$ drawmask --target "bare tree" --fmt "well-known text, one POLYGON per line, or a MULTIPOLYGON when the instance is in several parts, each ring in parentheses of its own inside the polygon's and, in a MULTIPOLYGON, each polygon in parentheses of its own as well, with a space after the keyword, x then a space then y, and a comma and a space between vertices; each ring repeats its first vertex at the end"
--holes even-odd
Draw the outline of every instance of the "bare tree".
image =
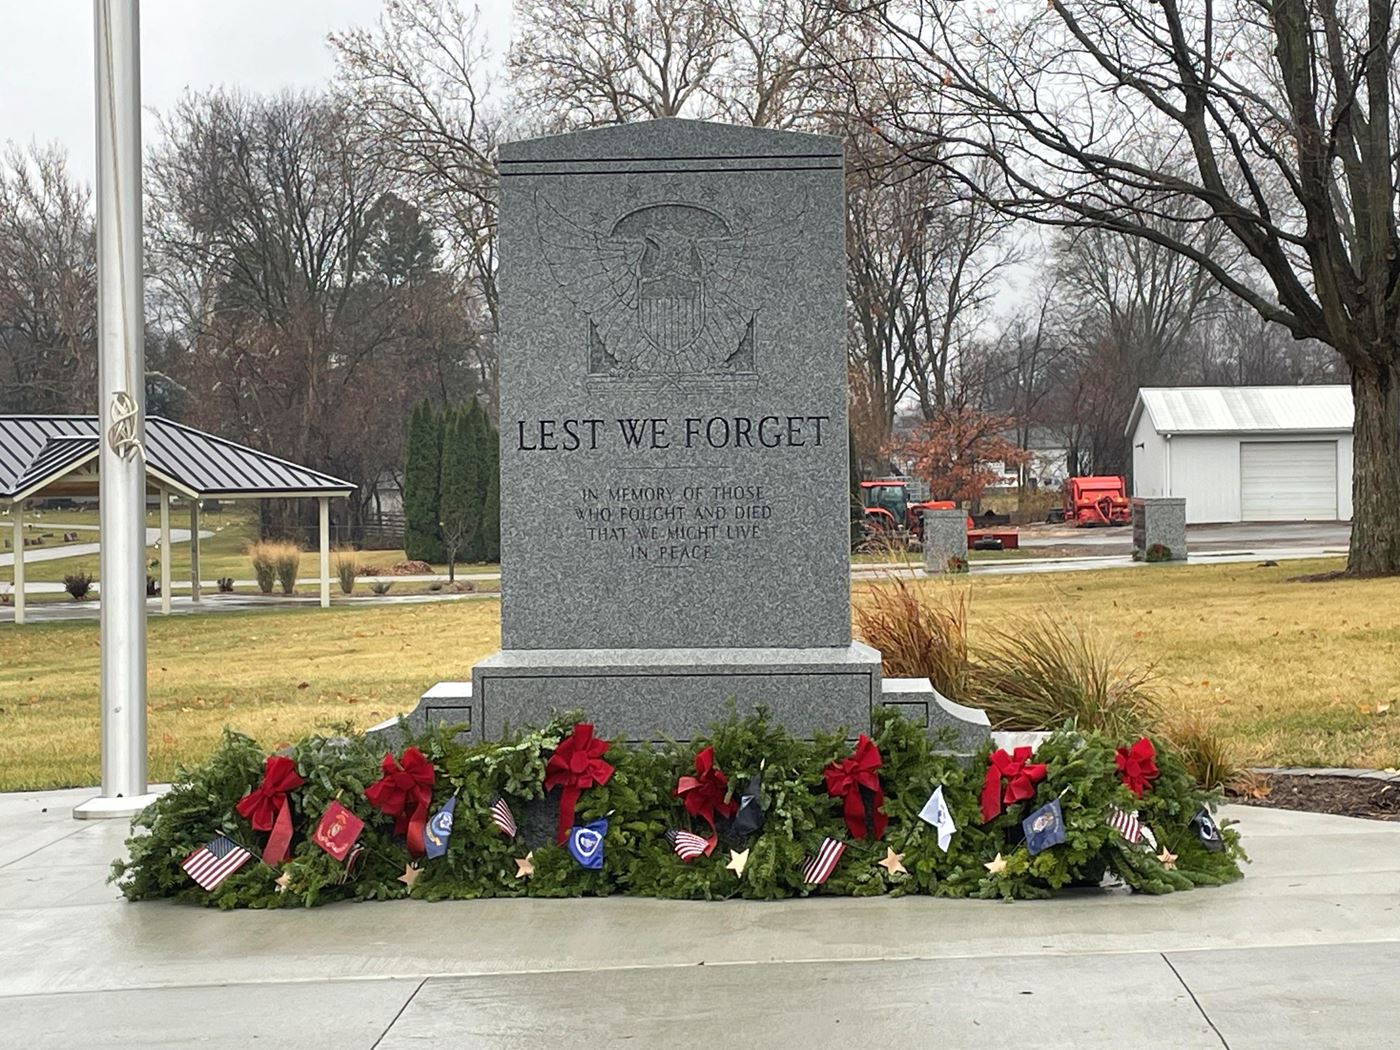
POLYGON ((96 286, 95 233, 88 191, 69 176, 66 156, 60 148, 33 148, 24 152, 11 145, 0 161, 0 410, 18 412, 80 412, 91 408, 96 381, 96 286))
POLYGON ((494 159, 500 120, 491 107, 491 50, 480 29, 476 9, 466 10, 455 0, 422 0, 388 4, 377 27, 332 35, 329 40, 338 58, 340 79, 354 107, 358 130, 369 156, 390 175, 399 193, 419 207, 447 237, 444 265, 464 279, 473 326, 471 342, 480 385, 495 405, 495 335, 499 328, 496 280, 496 178, 494 159))
POLYGON ((1234 295, 1299 339, 1315 339, 1332 347, 1349 366, 1355 406, 1354 526, 1348 568, 1354 574, 1400 572, 1400 316, 1400 246, 1395 215, 1394 7, 1390 0, 1217 0, 1203 5, 1129 0, 1049 0, 1046 8, 949 4, 931 0, 869 0, 855 16, 883 33, 885 65, 922 86, 918 105, 891 110, 877 92, 867 96, 891 140, 958 177, 947 158, 970 154, 993 162, 997 178, 979 188, 1009 213, 1043 222, 1108 229, 1153 242, 1194 261, 1234 295), (1228 233, 1226 257, 1162 229, 1155 219, 1181 209, 1185 201, 1201 223, 1219 223, 1228 233), (1267 283, 1268 295, 1230 262, 1234 252, 1246 253, 1267 283))

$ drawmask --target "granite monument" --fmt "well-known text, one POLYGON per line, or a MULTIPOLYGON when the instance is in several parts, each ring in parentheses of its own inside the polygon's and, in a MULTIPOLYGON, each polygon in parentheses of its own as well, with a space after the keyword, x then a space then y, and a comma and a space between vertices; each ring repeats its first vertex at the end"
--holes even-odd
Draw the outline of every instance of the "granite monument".
MULTIPOLYGON (((574 707, 585 710, 603 736, 687 740, 720 715, 731 697, 743 712, 761 704, 799 735, 840 726, 863 732, 882 693, 879 653, 851 637, 849 557, 843 147, 835 137, 669 119, 510 143, 499 152, 502 650, 474 666, 469 690, 447 682, 425 698, 484 738, 574 707)), ((905 687, 889 698, 927 721, 936 693, 905 687)))

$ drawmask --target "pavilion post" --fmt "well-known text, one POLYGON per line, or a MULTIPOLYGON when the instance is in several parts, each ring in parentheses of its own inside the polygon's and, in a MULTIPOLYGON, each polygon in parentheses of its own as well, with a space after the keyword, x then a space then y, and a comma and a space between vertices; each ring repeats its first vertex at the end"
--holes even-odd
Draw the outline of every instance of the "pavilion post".
POLYGON ((144 302, 143 297, 140 48, 138 0, 94 0, 96 119, 97 310, 99 401, 101 793, 74 808, 78 819, 130 817, 154 800, 147 785, 145 546, 144 302))
POLYGON ((13 597, 14 621, 16 625, 23 625, 25 621, 25 577, 23 523, 24 501, 16 501, 12 504, 13 526, 13 597))
POLYGON ((329 498, 323 496, 318 499, 319 511, 320 598, 320 607, 329 609, 331 592, 330 581, 330 541, 329 518, 329 498))
POLYGON ((169 615, 171 611, 171 540, 170 517, 170 491, 163 485, 160 489, 160 607, 162 615, 169 615))
POLYGON ((192 499, 190 505, 190 519, 191 591, 192 603, 197 604, 201 603, 200 548, 200 504, 198 499, 192 499))

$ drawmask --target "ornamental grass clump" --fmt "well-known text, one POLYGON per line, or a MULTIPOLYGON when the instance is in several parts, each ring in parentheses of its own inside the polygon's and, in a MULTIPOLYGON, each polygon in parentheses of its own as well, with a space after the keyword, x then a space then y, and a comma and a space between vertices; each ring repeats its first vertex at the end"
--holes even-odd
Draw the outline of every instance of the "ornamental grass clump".
POLYGON ((1046 616, 1025 619, 995 632, 977 646, 969 678, 970 688, 962 701, 984 709, 996 729, 1040 730, 1069 725, 1083 731, 1091 730, 1118 737, 1141 735, 1158 723, 1161 713, 1153 670, 1132 665, 1125 657, 1101 638, 1077 626, 1069 626, 1046 616))
POLYGON ((338 579, 340 588, 343 594, 349 595, 353 592, 359 569, 358 558, 358 553, 352 549, 343 548, 334 551, 335 569, 338 579))
POLYGON ((969 654, 967 636, 967 601, 965 593, 921 584, 905 578, 894 576, 864 590, 852 608, 857 630, 863 641, 880 651, 885 677, 928 678, 940 693, 961 703, 969 688, 969 654))
POLYGON ((1178 752, 1183 765, 1198 787, 1206 791, 1216 791, 1235 786, 1243 780, 1243 772, 1223 737, 1211 729, 1200 716, 1183 716, 1166 726, 1164 734, 1178 752))
POLYGON ((274 555, 275 544, 263 541, 249 545, 247 551, 259 590, 264 594, 271 594, 276 581, 276 567, 274 555))

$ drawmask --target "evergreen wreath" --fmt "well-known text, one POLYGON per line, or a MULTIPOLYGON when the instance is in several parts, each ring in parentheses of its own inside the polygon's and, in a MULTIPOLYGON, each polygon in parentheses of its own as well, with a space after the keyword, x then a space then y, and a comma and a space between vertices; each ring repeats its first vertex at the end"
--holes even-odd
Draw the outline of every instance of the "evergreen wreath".
POLYGON ((115 861, 111 878, 129 900, 166 898, 222 908, 312 906, 339 900, 420 899, 627 894, 672 899, 777 899, 810 895, 929 894, 948 897, 1043 898, 1071 885, 1098 885, 1110 874, 1138 892, 1163 893, 1238 880, 1244 855, 1236 829, 1223 826, 1224 849, 1209 853, 1191 825, 1192 816, 1219 797, 1199 791, 1167 742, 1153 738, 1160 774, 1140 800, 1124 786, 1115 763, 1116 749, 1130 743, 1064 727, 1038 746, 1034 758, 1048 768, 1034 795, 983 824, 978 802, 991 748, 967 760, 940 753, 925 731, 888 708, 876 711, 871 735, 883 758, 880 774, 889 826, 880 842, 849 842, 840 799, 826 794, 822 770, 851 752, 845 733, 798 740, 761 710, 741 718, 732 709, 705 737, 682 745, 610 745, 604 757, 616 769, 608 783, 584 790, 575 810, 577 825, 608 817, 603 869, 585 871, 553 837, 558 792, 544 792, 545 763, 577 719, 571 714, 499 741, 466 745, 455 740, 459 727, 437 726, 412 734, 404 722, 402 747, 416 746, 437 769, 431 812, 456 795, 453 829, 444 856, 421 862, 421 874, 411 887, 399 880, 411 855, 386 818, 365 801, 365 788, 379 776, 384 745, 349 731, 308 737, 285 751, 306 783, 289 797, 295 827, 289 859, 278 869, 250 862, 211 892, 194 884, 179 865, 183 857, 220 832, 259 855, 259 837, 235 809, 238 800, 261 781, 266 755, 248 736, 228 730, 209 762, 179 771, 172 789, 134 819, 127 860, 115 861), (694 828, 674 790, 679 776, 693 772, 696 752, 711 744, 734 799, 760 770, 763 828, 742 844, 724 837, 712 854, 683 862, 665 837, 669 828, 694 828), (334 799, 365 821, 362 861, 350 873, 309 839, 316 822, 334 799), (1032 857, 1026 849, 1020 821, 1037 808, 1059 799, 1067 840, 1032 857), (1144 845, 1129 843, 1106 819, 1113 808, 1134 812, 1176 859, 1173 868, 1144 845), (829 836, 848 843, 837 870, 820 887, 803 884, 802 863, 829 836), (917 815, 938 785, 957 826, 946 853, 938 848, 936 830, 917 815), (518 836, 509 839, 492 820, 490 805, 498 796, 523 817, 518 836), (907 872, 892 874, 876 864, 888 848, 902 855, 907 872), (731 847, 750 851, 741 877, 727 867, 731 847), (534 874, 519 878, 516 860, 532 851, 534 874), (995 875, 985 865, 1000 853, 1007 865, 995 875))

